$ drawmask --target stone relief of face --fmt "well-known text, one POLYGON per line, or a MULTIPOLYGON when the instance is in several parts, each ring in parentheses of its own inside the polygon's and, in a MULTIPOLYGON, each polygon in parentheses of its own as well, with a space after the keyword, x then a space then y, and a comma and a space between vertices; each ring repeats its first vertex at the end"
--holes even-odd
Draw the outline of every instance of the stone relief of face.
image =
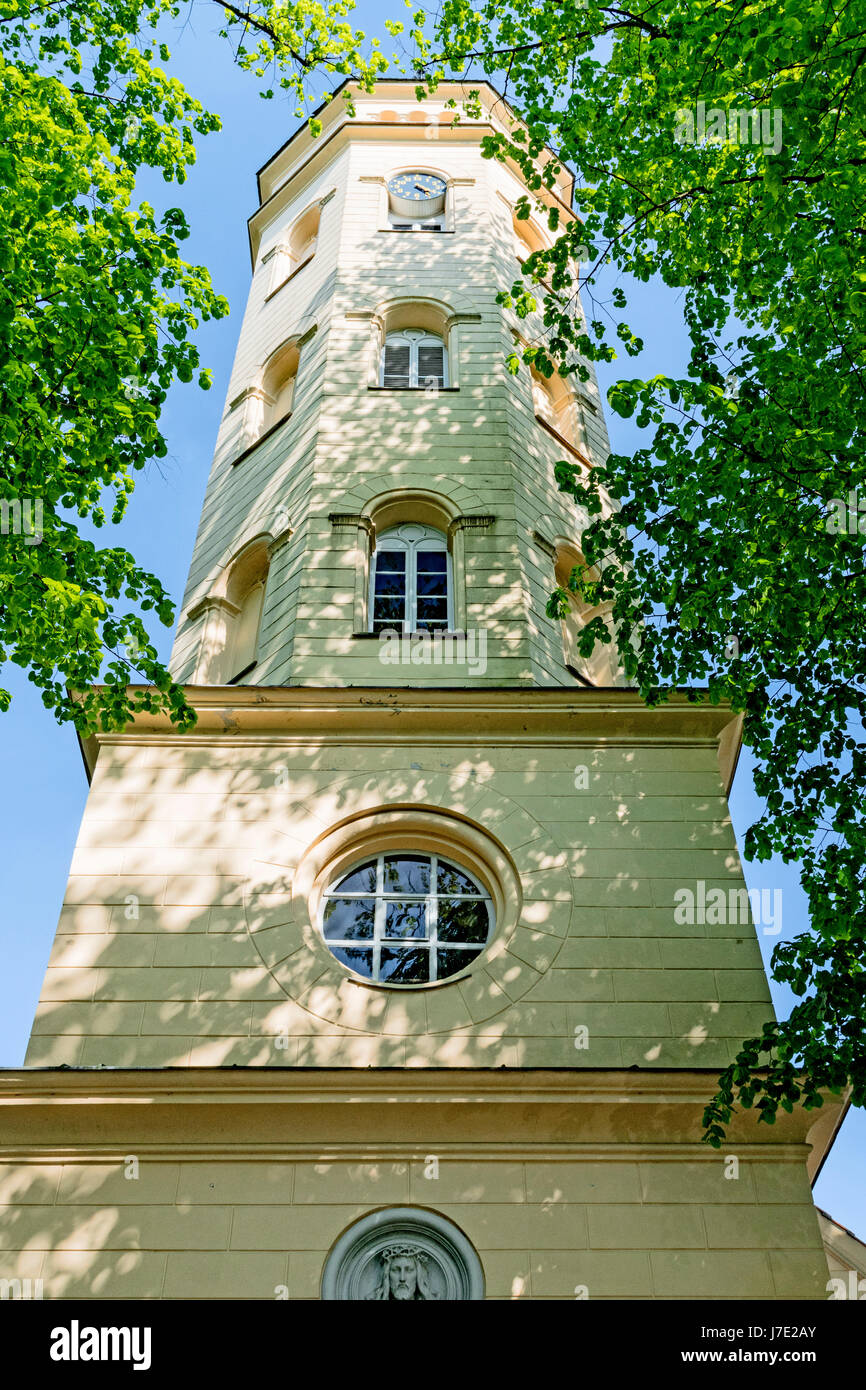
POLYGON ((416 1294, 417 1277, 416 1262, 414 1256, 396 1256, 391 1262, 390 1269, 390 1297, 395 1300, 412 1300, 416 1294))

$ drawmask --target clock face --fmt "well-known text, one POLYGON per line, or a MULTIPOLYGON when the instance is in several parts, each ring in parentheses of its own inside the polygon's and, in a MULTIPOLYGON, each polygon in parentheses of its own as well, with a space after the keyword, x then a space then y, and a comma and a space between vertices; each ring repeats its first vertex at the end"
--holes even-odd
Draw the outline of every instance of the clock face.
POLYGON ((396 175, 389 183, 389 190, 393 196, 402 200, 414 202, 425 202, 432 199, 440 199, 445 192, 446 185, 443 179, 435 175, 413 172, 396 175))

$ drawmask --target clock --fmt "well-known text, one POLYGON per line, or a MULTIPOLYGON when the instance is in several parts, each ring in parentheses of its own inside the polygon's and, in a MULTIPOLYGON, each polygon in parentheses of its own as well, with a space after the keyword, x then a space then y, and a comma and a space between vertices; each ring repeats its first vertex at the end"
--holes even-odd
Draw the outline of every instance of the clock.
POLYGON ((388 184, 390 208, 393 213, 414 221, 433 216, 444 211, 446 186, 445 180, 436 175, 417 172, 404 172, 393 177, 388 184))

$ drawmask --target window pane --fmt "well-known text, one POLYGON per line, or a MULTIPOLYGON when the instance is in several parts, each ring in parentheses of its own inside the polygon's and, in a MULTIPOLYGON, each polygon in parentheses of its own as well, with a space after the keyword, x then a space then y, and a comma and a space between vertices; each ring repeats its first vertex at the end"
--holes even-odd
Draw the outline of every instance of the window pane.
POLYGON ((445 574, 447 566, 447 554, 443 551, 418 551, 418 572, 433 572, 445 574))
POLYGON ((410 385, 410 348, 408 344, 402 345, 387 343, 385 349, 384 360, 383 385, 387 387, 401 387, 410 385))
POLYGON ((430 890, 430 865, 428 857, 409 855, 386 856, 384 863, 384 890, 386 894, 427 894, 430 890))
POLYGON ((375 901, 367 899, 336 899, 327 899, 323 916, 323 929, 326 939, 339 940, 373 939, 375 901))
POLYGON ((419 386, 444 385, 444 354, 442 346, 428 345, 421 344, 418 349, 418 378, 419 386))
POLYGON ((384 597, 391 596, 402 596, 405 591, 405 577, 399 574, 387 573, 377 573, 375 585, 375 595, 384 597))
POLYGON ((387 626, 397 624, 402 624, 405 610, 405 600, 401 597, 384 597, 377 595, 374 600, 374 622, 380 622, 387 626))
POLYGON ((450 895, 462 894, 479 895, 481 891, 469 876, 454 866, 443 862, 440 859, 437 870, 437 892, 442 895, 450 895))
POLYGON ((445 597, 432 597, 419 595, 417 602, 417 616, 419 622, 445 623, 447 619, 447 601, 445 597))
POLYGON ((437 979, 443 979, 464 969, 478 956, 478 950, 458 950, 452 949, 444 950, 440 949, 437 953, 437 979))
POLYGON ((357 973, 368 978, 372 977, 372 948, 345 948, 337 946, 330 946, 332 953, 336 959, 357 973))
POLYGON ((445 574, 419 572, 417 578, 418 596, 445 596, 447 592, 446 578, 445 574))
POLYGON ((429 981, 429 949, 388 947, 382 946, 379 979, 393 983, 422 983, 429 981))
POLYGON ((341 893, 354 893, 358 892, 371 893, 376 893, 376 861, 372 860, 354 869, 338 883, 338 888, 341 893))
POLYGON ((402 551, 379 550, 376 554, 376 572, 394 571, 405 572, 406 562, 406 553, 402 551))
POLYGON ((427 935, 426 906, 425 902, 399 902, 387 901, 385 908, 386 913, 384 934, 388 939, 411 938, 425 939, 427 935))
POLYGON ((473 901, 456 901, 440 900, 438 906, 438 937, 440 941, 485 944, 487 939, 489 923, 486 903, 477 899, 473 901))

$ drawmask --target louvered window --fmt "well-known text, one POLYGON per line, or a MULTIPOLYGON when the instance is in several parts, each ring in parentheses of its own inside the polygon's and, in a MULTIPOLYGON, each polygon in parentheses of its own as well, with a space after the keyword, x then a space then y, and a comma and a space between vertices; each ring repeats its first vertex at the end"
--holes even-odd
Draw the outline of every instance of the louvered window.
POLYGON ((443 388, 447 386, 447 352, 441 339, 422 330, 408 329, 388 336, 383 347, 381 385, 390 388, 406 388, 429 389, 443 388))
POLYGON ((376 633, 391 630, 402 632, 443 631, 450 628, 450 559, 445 536, 434 528, 414 523, 405 523, 382 534, 378 542, 371 567, 371 630, 376 633))

